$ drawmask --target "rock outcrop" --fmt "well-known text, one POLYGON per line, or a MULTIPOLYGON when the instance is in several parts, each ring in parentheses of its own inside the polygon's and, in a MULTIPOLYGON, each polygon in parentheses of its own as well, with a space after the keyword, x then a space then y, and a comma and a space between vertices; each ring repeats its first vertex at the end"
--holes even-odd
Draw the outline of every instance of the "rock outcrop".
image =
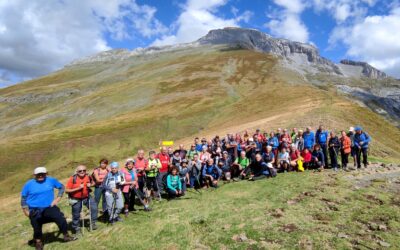
POLYGON ((340 63, 344 65, 356 66, 361 67, 362 71, 361 72, 363 76, 373 79, 380 79, 387 78, 387 76, 384 72, 380 71, 369 64, 365 62, 354 61, 350 60, 341 60, 340 63))

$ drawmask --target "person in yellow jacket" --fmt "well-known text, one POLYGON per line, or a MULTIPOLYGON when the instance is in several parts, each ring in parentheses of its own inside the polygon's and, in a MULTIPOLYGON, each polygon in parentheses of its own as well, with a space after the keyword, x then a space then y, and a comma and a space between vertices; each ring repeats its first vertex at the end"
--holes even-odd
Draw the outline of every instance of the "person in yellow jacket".
MULTIPOLYGON (((160 192, 157 181, 157 176, 162 166, 160 161, 157 157, 156 159, 156 155, 155 151, 150 151, 149 154, 148 164, 146 168, 145 169, 147 178, 146 181, 147 189, 151 192, 152 189, 153 191, 153 197, 158 196, 160 199, 160 192)), ((150 194, 147 195, 150 196, 150 194)))

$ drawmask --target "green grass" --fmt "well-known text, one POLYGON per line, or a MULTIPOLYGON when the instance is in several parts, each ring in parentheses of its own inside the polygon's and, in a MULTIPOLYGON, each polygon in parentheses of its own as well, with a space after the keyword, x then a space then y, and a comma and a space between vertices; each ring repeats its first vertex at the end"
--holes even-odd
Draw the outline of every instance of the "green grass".
MULTIPOLYGON (((376 183, 366 188, 356 190, 342 177, 346 174, 341 173, 336 175, 329 171, 322 173, 298 173, 280 174, 277 178, 252 182, 245 181, 223 185, 215 191, 203 190, 201 194, 189 192, 186 197, 173 201, 154 202, 151 214, 140 211, 130 215, 124 222, 111 227, 101 223, 99 230, 85 235, 82 239, 68 244, 53 242, 47 246, 53 249, 124 249, 128 247, 133 249, 190 249, 199 248, 224 249, 303 249, 312 247, 314 249, 346 249, 357 248, 366 249, 370 248, 375 249, 380 248, 376 240, 381 240, 391 244, 391 250, 400 248, 398 237, 400 214, 396 194, 392 192, 384 192, 386 183, 376 183), (387 231, 368 230, 371 222, 387 226, 387 231), (244 233, 249 240, 242 242, 237 242, 231 238, 244 233), (345 239, 338 237, 339 233, 345 235, 345 239)), ((0 242, 7 243, 7 249, 26 249, 25 243, 31 236, 30 225, 18 208, 6 208, 1 215, 2 226, 0 230, 0 242)), ((71 213, 65 198, 62 203, 63 212, 70 218, 71 213)), ((45 228, 48 233, 56 229, 54 225, 46 225, 45 228)))

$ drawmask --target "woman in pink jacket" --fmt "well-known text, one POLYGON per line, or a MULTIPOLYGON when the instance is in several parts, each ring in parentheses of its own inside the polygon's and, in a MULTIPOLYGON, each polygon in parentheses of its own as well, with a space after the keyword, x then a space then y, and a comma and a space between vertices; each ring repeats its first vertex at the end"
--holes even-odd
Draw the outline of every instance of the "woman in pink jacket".
POLYGON ((135 199, 135 194, 138 186, 136 170, 134 168, 134 160, 130 158, 126 160, 126 162, 125 167, 120 171, 124 174, 125 180, 124 184, 121 187, 124 198, 124 212, 125 216, 128 216, 129 212, 132 211, 137 211, 134 207, 135 199))

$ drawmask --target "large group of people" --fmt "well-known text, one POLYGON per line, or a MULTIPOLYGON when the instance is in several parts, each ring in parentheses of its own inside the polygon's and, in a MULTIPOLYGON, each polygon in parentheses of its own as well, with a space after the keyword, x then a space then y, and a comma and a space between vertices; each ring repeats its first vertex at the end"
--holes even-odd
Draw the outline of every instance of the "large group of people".
POLYGON ((333 131, 328 131, 321 125, 315 132, 308 126, 304 131, 294 128, 290 131, 283 129, 268 133, 262 133, 258 128, 253 135, 246 131, 241 134, 228 134, 224 137, 216 136, 212 139, 196 138, 187 150, 182 143, 175 151, 172 147, 161 146, 159 154, 151 150, 146 159, 144 149, 138 150, 137 156, 126 159, 124 166, 115 161, 110 162, 106 159, 101 159, 98 166, 89 173, 85 165, 79 165, 68 180, 65 186, 56 179, 49 176, 45 167, 37 167, 34 171, 34 178, 26 183, 21 194, 21 204, 24 214, 29 217, 34 232, 33 241, 37 249, 43 249, 42 232, 42 224, 49 222, 55 222, 64 236, 64 241, 71 241, 79 237, 85 225, 81 221, 81 214, 83 207, 87 207, 89 214, 89 230, 97 230, 98 210, 106 222, 111 224, 122 221, 121 214, 128 216, 130 212, 135 211, 136 200, 144 207, 143 211, 151 211, 149 204, 152 200, 173 199, 185 195, 186 191, 218 187, 221 181, 226 183, 244 180, 255 181, 260 179, 274 177, 279 173, 309 170, 321 171, 326 168, 348 170, 349 156, 353 158, 355 170, 362 167, 360 158, 365 168, 368 164, 368 149, 371 138, 361 127, 352 127, 347 131, 341 131, 340 137, 333 131), (72 210, 72 226, 74 238, 67 233, 67 223, 64 215, 57 206, 64 192, 68 193, 68 200, 72 210), (60 190, 54 199, 54 188, 60 190))

